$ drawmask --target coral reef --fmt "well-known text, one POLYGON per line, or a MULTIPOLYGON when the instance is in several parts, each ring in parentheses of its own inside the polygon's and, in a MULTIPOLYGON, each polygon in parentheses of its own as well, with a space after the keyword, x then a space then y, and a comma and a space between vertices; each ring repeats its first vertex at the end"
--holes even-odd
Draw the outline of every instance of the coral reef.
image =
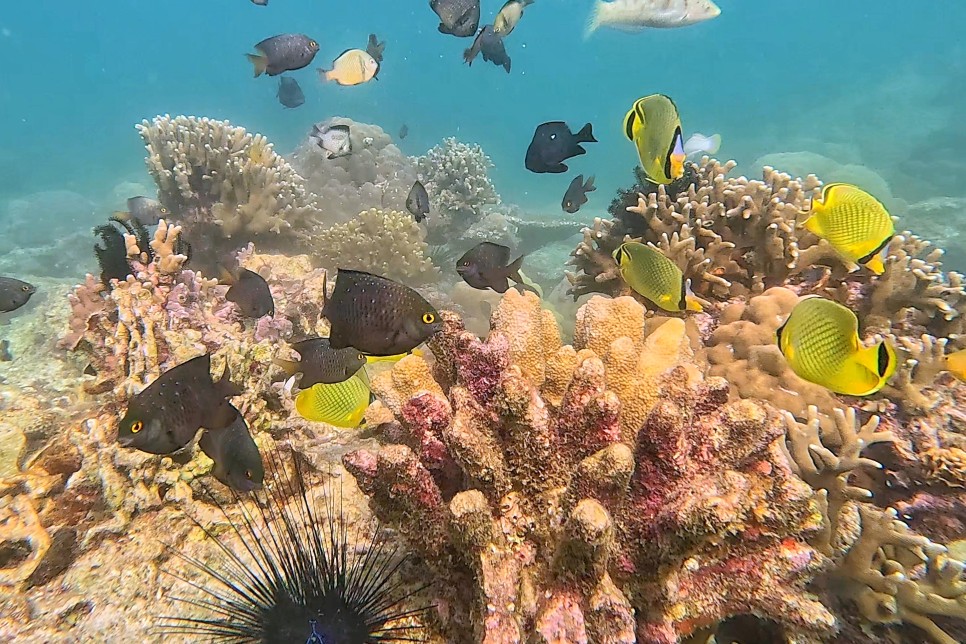
POLYGON ((273 151, 273 147, 264 136, 250 133, 225 121, 187 116, 172 117, 164 115, 136 126, 148 151, 147 168, 157 184, 160 201, 185 228, 186 237, 196 244, 210 244, 220 250, 233 250, 257 239, 262 244, 278 242, 278 237, 290 237, 292 232, 306 227, 316 216, 316 196, 306 190, 301 177, 287 161, 273 151))
POLYGON ((460 238, 475 223, 483 217, 485 205, 500 204, 500 198, 488 176, 488 170, 493 164, 481 147, 460 142, 453 138, 446 138, 439 144, 417 159, 417 169, 427 189, 434 210, 429 219, 431 240, 435 242, 460 238))
POLYGON ((325 159, 316 142, 308 136, 293 153, 291 162, 305 181, 305 185, 318 196, 323 212, 319 220, 329 225, 349 221, 360 213, 373 208, 404 211, 406 198, 417 176, 413 161, 401 152, 393 142, 391 136, 378 126, 354 121, 343 117, 334 117, 322 122, 318 125, 347 125, 350 129, 351 155, 334 159, 325 159))
POLYGON ((345 223, 336 225, 316 235, 311 243, 318 249, 312 254, 319 265, 333 272, 339 268, 362 270, 388 277, 416 286, 439 279, 439 271, 426 256, 427 246, 423 240, 425 233, 408 212, 372 208, 359 214, 353 219, 345 223))
POLYGON ((820 529, 820 513, 809 486, 793 475, 782 450, 783 426, 778 413, 751 401, 728 402, 728 383, 718 378, 703 380, 694 366, 684 322, 670 319, 645 336, 643 308, 631 298, 591 300, 579 313, 574 346, 562 345, 553 317, 532 294, 508 293, 492 316, 492 331, 484 342, 464 331, 459 318, 444 312, 444 331, 431 345, 437 361, 433 369, 420 357, 407 357, 372 383, 380 400, 366 416, 391 444, 377 452, 359 450, 343 459, 379 517, 400 530, 413 550, 434 568, 439 615, 450 640, 490 642, 671 642, 735 614, 750 613, 770 617, 796 633, 831 633, 834 619, 802 586, 824 563, 823 556, 804 541, 820 529))

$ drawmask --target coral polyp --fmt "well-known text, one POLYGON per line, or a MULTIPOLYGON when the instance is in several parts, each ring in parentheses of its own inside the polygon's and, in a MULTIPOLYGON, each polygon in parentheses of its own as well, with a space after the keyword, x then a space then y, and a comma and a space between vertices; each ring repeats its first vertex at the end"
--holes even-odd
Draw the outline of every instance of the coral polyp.
POLYGON ((240 519, 231 518, 226 507, 215 501, 230 525, 225 538, 198 524, 205 534, 216 542, 221 563, 210 564, 175 550, 175 554, 201 573, 202 581, 191 580, 181 574, 169 573, 199 590, 198 596, 173 596, 174 601, 197 610, 196 614, 164 617, 159 628, 162 633, 196 635, 215 642, 365 644, 417 641, 418 627, 410 620, 427 609, 423 607, 407 608, 415 590, 407 590, 397 576, 407 559, 370 524, 370 535, 349 528, 343 509, 341 493, 324 489, 317 495, 308 486, 302 464, 293 458, 289 475, 284 473, 278 454, 271 458, 271 469, 275 479, 258 502, 256 511, 244 506, 236 493, 234 500, 241 506, 240 519), (238 536, 242 546, 232 548, 227 539, 238 536))

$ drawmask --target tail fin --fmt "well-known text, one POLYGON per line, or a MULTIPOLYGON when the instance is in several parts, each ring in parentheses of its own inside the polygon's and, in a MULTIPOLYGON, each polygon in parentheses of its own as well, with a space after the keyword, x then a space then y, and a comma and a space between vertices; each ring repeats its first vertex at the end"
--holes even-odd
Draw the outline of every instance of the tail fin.
POLYGON ((330 74, 332 70, 326 70, 320 67, 321 68, 317 68, 317 72, 321 81, 326 82, 331 80, 330 74))
POLYGON ((525 255, 522 255, 511 263, 507 268, 507 276, 519 284, 524 282, 524 280, 519 271, 520 271, 525 255))
POLYGON ((716 133, 709 137, 709 141, 711 142, 710 149, 705 151, 708 155, 717 153, 720 148, 721 142, 722 140, 721 135, 716 133))
POLYGON ((594 184, 595 178, 594 174, 588 178, 584 184, 583 188, 585 192, 595 191, 596 187, 594 184))
POLYGON ((268 59, 266 56, 258 54, 246 54, 246 56, 253 65, 254 69, 254 77, 258 77, 267 71, 268 59))
POLYGON ((588 19, 584 33, 584 40, 588 39, 602 24, 602 17, 601 15, 604 4, 603 0, 597 0, 588 19))
POLYGON ((575 136, 578 143, 591 142, 597 142, 593 134, 592 129, 592 124, 588 122, 583 127, 575 136))

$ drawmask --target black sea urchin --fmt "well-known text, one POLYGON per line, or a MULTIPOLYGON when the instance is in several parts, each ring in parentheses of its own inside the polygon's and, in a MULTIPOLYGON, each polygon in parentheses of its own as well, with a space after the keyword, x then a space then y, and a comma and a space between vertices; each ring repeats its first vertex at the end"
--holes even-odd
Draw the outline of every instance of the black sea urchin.
MULTIPOLYGON (((171 574, 204 593, 200 598, 176 597, 172 598, 209 614, 198 617, 177 616, 164 618, 159 630, 167 634, 187 634, 205 636, 205 641, 286 644, 368 644, 417 641, 417 627, 408 624, 409 618, 427 611, 427 606, 408 609, 403 605, 416 591, 405 591, 395 579, 397 571, 406 558, 377 535, 377 529, 361 539, 361 551, 353 547, 343 513, 341 495, 325 494, 322 501, 310 499, 301 466, 294 457, 292 476, 280 475, 278 455, 270 458, 269 469, 275 480, 266 486, 257 511, 243 507, 241 522, 230 519, 231 531, 244 543, 238 552, 205 528, 199 525, 217 543, 225 562, 219 569, 175 550, 177 555, 208 577, 208 583, 196 582, 171 574)), ((225 507, 215 501, 227 518, 225 507)))

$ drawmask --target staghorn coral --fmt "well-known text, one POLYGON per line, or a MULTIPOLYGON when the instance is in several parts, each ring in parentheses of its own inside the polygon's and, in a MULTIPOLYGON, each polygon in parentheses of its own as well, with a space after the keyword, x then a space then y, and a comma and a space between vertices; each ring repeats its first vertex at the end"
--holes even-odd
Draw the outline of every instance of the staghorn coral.
POLYGON ((399 280, 412 285, 420 285, 437 280, 440 272, 426 256, 427 246, 423 239, 426 235, 410 214, 403 211, 372 209, 360 213, 352 220, 332 227, 316 235, 312 243, 317 249, 313 254, 319 265, 334 272, 338 268, 362 270, 399 280))
POLYGON ((185 227, 186 237, 196 245, 202 242, 213 245, 218 250, 233 249, 257 238, 265 242, 307 226, 315 217, 315 196, 305 190, 302 179, 288 162, 274 152, 273 147, 264 136, 250 133, 225 121, 189 116, 172 117, 165 115, 136 125, 148 151, 147 166, 158 187, 159 199, 185 227))
POLYGON ((439 213, 438 217, 429 217, 431 239, 436 240, 450 240, 460 237, 475 223, 483 217, 485 205, 500 204, 500 198, 488 176, 488 170, 493 164, 481 147, 460 142, 450 136, 416 160, 417 168, 430 196, 432 206, 439 213))
POLYGON ((400 211, 405 210, 405 201, 416 177, 415 163, 394 144, 390 135, 377 125, 362 123, 343 117, 333 117, 317 125, 347 125, 350 129, 351 155, 334 159, 325 159, 317 143, 310 137, 306 137, 291 156, 291 163, 304 179, 306 187, 316 194, 322 207, 320 222, 330 225, 350 221, 361 212, 376 208, 400 211))
POLYGON ((809 487, 793 475, 781 450, 783 428, 778 413, 752 401, 728 402, 728 383, 716 377, 705 381, 684 365, 691 356, 683 321, 668 320, 646 335, 643 308, 631 299, 592 299, 578 315, 575 346, 561 346, 555 322, 533 295, 510 291, 492 316, 492 331, 484 342, 464 331, 459 317, 445 311, 443 332, 430 343, 436 359, 433 369, 421 357, 409 356, 371 383, 380 401, 366 417, 390 443, 378 451, 352 451, 343 459, 378 516, 396 528, 433 569, 441 621, 451 642, 671 642, 732 615, 750 613, 774 619, 790 631, 812 635, 831 632, 833 618, 801 585, 824 561, 804 540, 819 528, 820 514, 809 487), (646 409, 633 396, 653 396, 632 384, 638 368, 663 390, 646 409), (639 427, 622 428, 625 400, 613 391, 622 386, 639 427), (654 347, 649 365, 636 360, 649 341, 654 347), (622 327, 617 311, 626 311, 628 322, 622 327), (599 320, 613 320, 609 327, 595 328, 599 320))

